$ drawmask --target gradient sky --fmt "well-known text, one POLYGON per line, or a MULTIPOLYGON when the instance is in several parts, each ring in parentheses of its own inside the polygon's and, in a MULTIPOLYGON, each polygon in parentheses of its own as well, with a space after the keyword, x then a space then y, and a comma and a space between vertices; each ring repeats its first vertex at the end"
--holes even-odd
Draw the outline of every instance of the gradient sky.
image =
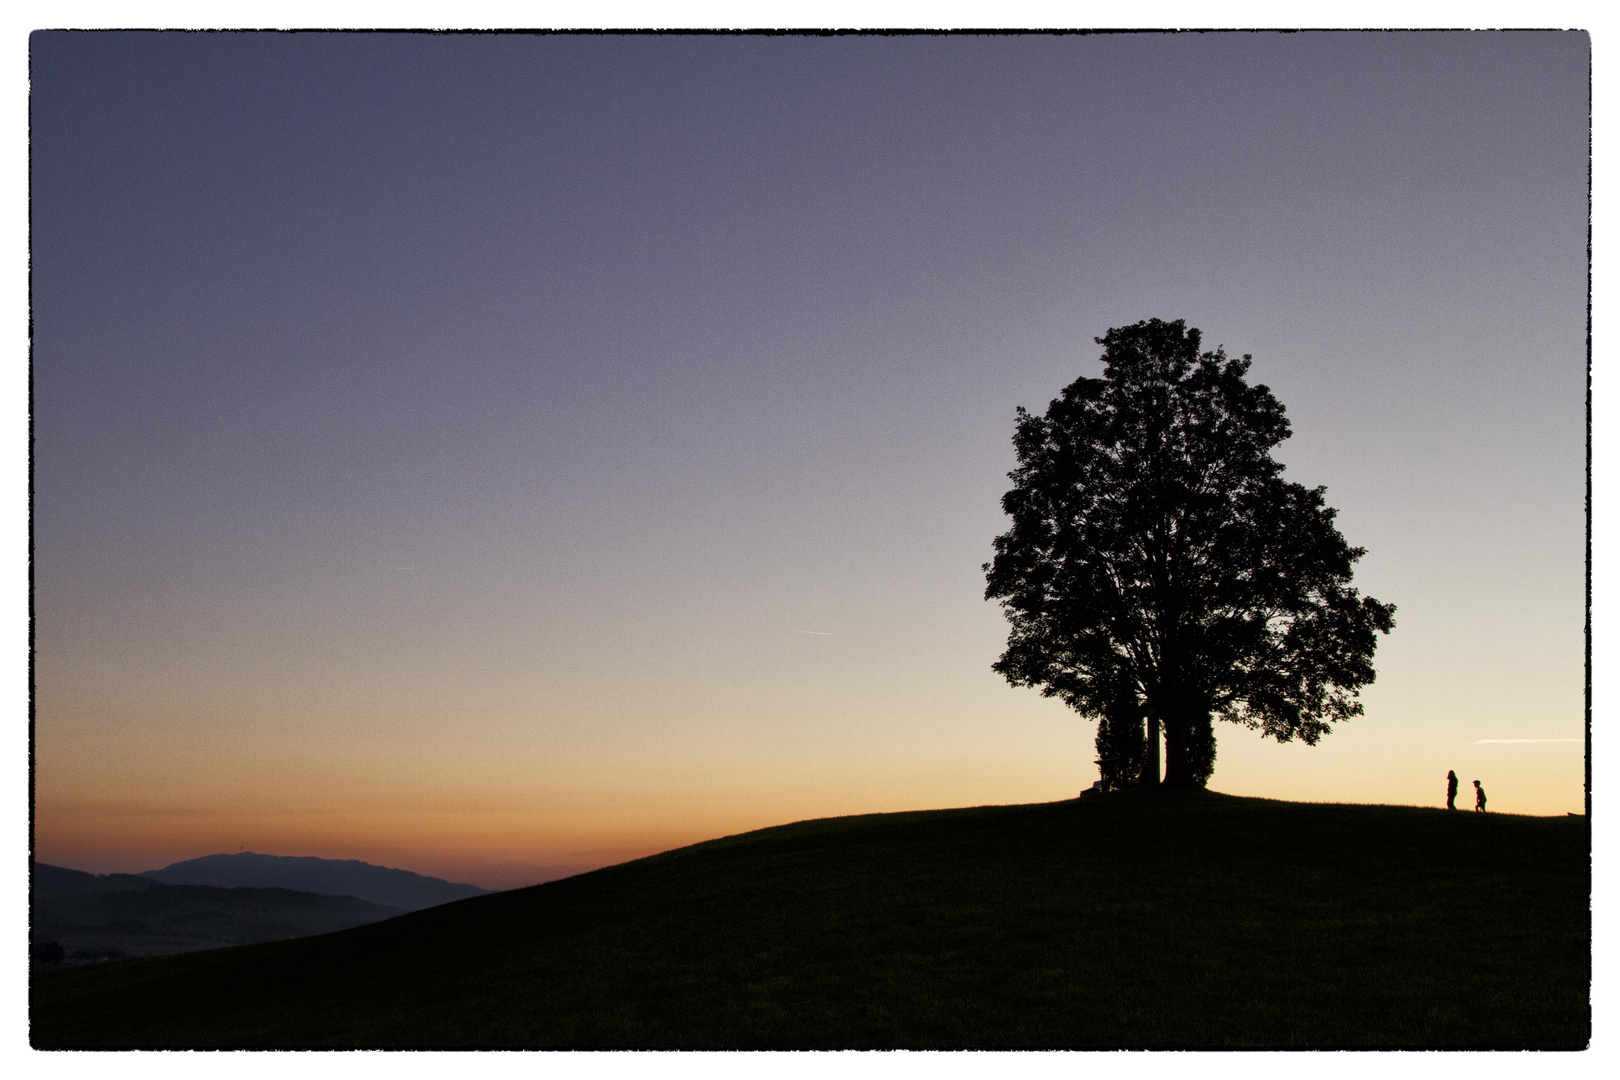
POLYGON ((37 33, 31 39, 36 848, 39 860, 97 871, 146 869, 225 849, 363 859, 494 887, 517 885, 728 833, 815 816, 1069 798, 1095 778, 1092 723, 990 672, 1007 632, 979 571, 1000 531, 1015 405, 1040 411, 1076 375, 1101 373, 1095 336, 1146 317, 1184 318, 1252 366, 1287 406, 1296 433, 1278 452, 1294 481, 1325 485, 1347 539, 1368 548, 1356 584, 1399 608, 1360 716, 1309 749, 1220 724, 1214 790, 1291 799, 1439 805, 1447 769, 1485 784, 1493 810, 1551 815, 1583 809, 1584 433, 1589 38, 1583 33, 1122 35, 1081 37, 723 38, 37 33))

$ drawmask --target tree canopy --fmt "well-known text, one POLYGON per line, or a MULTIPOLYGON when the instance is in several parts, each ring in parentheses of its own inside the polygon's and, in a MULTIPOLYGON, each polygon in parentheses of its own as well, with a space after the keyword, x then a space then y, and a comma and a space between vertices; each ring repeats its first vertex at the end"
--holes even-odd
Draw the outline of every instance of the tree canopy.
POLYGON ((1213 718, 1233 721, 1284 743, 1297 738, 1313 746, 1333 725, 1363 712, 1357 692, 1374 679, 1375 634, 1392 630, 1394 606, 1357 594, 1351 569, 1365 550, 1346 544, 1322 488, 1285 481, 1271 451, 1292 433, 1282 405, 1266 386, 1247 384, 1251 358, 1201 351, 1201 332, 1181 321, 1150 320, 1111 330, 1096 342, 1103 346, 1104 377, 1075 379, 1040 417, 1018 408, 1015 442, 1018 464, 1002 504, 1013 526, 994 541, 995 559, 986 565, 986 598, 999 600, 1011 625, 1006 651, 992 667, 1015 685, 1037 687, 1099 723, 1098 748, 1106 780, 1125 784, 1157 781, 1159 730, 1164 732, 1166 785, 1202 786, 1214 768, 1213 718))

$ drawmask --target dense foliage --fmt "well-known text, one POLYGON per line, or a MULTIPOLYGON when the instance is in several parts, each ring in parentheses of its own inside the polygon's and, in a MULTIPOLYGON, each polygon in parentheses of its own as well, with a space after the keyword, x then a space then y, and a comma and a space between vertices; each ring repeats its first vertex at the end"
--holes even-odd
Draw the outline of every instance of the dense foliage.
POLYGON ((1076 379, 1041 417, 1019 408, 1015 441, 1018 463, 1003 503, 1013 527, 997 539, 985 596, 1000 601, 1012 625, 1007 649, 994 668, 1014 684, 1038 687, 1100 723, 1098 750, 1127 783, 1158 777, 1158 730, 1165 734, 1165 785, 1202 786, 1214 766, 1213 717, 1235 721, 1276 739, 1314 744, 1334 723, 1362 713, 1357 691, 1374 679, 1375 633, 1392 630, 1394 606, 1360 595, 1351 585, 1352 566, 1365 550, 1348 546, 1321 489, 1285 481, 1271 451, 1291 434, 1282 405, 1266 386, 1246 383, 1251 358, 1200 351, 1200 330, 1155 319, 1111 330, 1102 338, 1104 377, 1076 379), (1130 759, 1139 743, 1146 757, 1130 759))

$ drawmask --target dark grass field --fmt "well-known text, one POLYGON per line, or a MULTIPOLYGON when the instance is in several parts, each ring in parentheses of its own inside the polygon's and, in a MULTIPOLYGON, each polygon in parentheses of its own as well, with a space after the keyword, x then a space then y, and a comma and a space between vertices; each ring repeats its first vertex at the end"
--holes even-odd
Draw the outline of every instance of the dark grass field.
POLYGON ((1584 1048, 1589 1038, 1589 838, 1586 818, 1536 818, 1398 807, 1287 803, 1203 793, 1143 792, 1069 802, 826 819, 734 836, 524 890, 479 897, 323 937, 35 973, 31 997, 31 1039, 36 1048, 274 1047, 383 1048, 1203 1048, 1226 1047, 1584 1048))

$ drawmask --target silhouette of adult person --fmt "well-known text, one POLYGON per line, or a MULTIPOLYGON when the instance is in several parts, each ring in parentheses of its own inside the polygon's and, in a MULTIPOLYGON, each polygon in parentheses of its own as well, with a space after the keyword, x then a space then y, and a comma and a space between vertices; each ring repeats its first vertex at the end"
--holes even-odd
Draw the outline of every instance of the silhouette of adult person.
POLYGON ((1447 778, 1447 787, 1446 808, 1449 810, 1455 810, 1455 799, 1457 792, 1459 782, 1454 770, 1449 770, 1447 778))
POLYGON ((1486 812, 1486 793, 1478 780, 1474 780, 1473 784, 1476 790, 1476 804, 1475 808, 1476 812, 1486 812))

